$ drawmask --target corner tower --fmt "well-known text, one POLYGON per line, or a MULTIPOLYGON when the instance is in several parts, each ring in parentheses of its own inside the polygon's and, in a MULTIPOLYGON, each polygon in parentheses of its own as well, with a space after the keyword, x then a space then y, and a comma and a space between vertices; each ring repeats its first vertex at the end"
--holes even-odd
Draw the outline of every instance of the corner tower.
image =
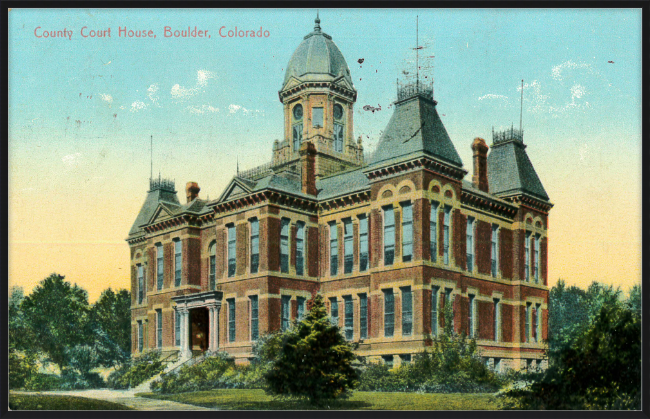
POLYGON ((282 88, 279 92, 279 98, 284 107, 284 140, 274 143, 272 166, 276 172, 286 170, 300 172, 299 152, 302 142, 312 142, 315 147, 315 176, 319 178, 363 164, 363 148, 360 140, 354 141, 353 124, 353 108, 357 96, 345 58, 330 36, 321 30, 319 17, 316 17, 314 31, 305 36, 288 63, 282 88))

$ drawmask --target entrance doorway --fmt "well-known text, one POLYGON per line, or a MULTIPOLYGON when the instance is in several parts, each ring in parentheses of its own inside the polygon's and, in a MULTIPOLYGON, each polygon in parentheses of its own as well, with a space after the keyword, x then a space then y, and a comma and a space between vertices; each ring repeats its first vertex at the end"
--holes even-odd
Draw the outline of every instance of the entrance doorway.
POLYGON ((190 318, 190 339, 192 351, 199 351, 204 352, 208 350, 209 346, 209 310, 205 306, 189 310, 190 318))

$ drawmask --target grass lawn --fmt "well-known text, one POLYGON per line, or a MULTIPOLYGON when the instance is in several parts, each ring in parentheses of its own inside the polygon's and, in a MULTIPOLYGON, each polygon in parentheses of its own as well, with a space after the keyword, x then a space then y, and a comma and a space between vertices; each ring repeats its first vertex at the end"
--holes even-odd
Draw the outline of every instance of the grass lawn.
MULTIPOLYGON (((376 410, 498 410, 496 399, 492 394, 435 394, 360 392, 355 392, 348 400, 338 401, 321 409, 356 410, 361 409, 376 410)), ((297 400, 278 400, 268 395, 262 390, 221 389, 208 391, 163 395, 152 393, 142 393, 137 396, 167 400, 211 408, 215 407, 226 410, 299 410, 314 409, 308 402, 297 400)))
POLYGON ((12 410, 133 410, 128 407, 115 403, 111 402, 80 397, 59 395, 27 395, 10 393, 9 400, 9 408, 12 410))

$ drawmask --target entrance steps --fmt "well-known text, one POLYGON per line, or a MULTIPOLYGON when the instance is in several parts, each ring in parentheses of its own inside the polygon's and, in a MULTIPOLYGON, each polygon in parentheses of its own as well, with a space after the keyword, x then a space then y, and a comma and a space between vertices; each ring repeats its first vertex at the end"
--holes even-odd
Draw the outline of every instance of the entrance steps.
POLYGON ((208 351, 197 354, 193 354, 189 357, 185 357, 179 356, 177 360, 172 362, 167 363, 165 369, 160 373, 142 383, 133 389, 137 392, 147 392, 151 391, 151 383, 159 379, 163 374, 174 373, 178 371, 181 367, 194 365, 201 362, 213 354, 208 351))

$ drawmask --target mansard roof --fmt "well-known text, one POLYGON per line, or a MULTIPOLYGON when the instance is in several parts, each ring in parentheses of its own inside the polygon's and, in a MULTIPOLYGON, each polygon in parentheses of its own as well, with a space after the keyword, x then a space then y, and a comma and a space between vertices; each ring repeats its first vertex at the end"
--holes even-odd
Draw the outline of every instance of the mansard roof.
POLYGON ((180 208, 181 206, 175 191, 173 183, 158 179, 150 179, 150 189, 147 194, 145 201, 129 232, 129 235, 133 235, 142 231, 142 226, 148 223, 158 208, 161 203, 163 203, 169 207, 167 208, 180 208))
POLYGON ((435 108, 436 104, 431 93, 426 91, 422 87, 418 87, 403 96, 404 98, 396 102, 394 112, 380 139, 376 150, 371 157, 370 166, 376 166, 394 163, 423 155, 435 158, 462 169, 463 164, 435 108))
POLYGON ((499 196, 507 196, 521 194, 527 194, 544 201, 550 200, 525 150, 526 146, 521 139, 513 139, 505 141, 499 141, 492 144, 490 153, 487 158, 487 168, 489 191, 492 194, 499 196))
POLYGON ((342 172, 336 174, 316 181, 316 187, 318 191, 318 200, 324 200, 365 190, 369 188, 369 181, 367 177, 363 172, 366 167, 362 167, 350 171, 342 172))

